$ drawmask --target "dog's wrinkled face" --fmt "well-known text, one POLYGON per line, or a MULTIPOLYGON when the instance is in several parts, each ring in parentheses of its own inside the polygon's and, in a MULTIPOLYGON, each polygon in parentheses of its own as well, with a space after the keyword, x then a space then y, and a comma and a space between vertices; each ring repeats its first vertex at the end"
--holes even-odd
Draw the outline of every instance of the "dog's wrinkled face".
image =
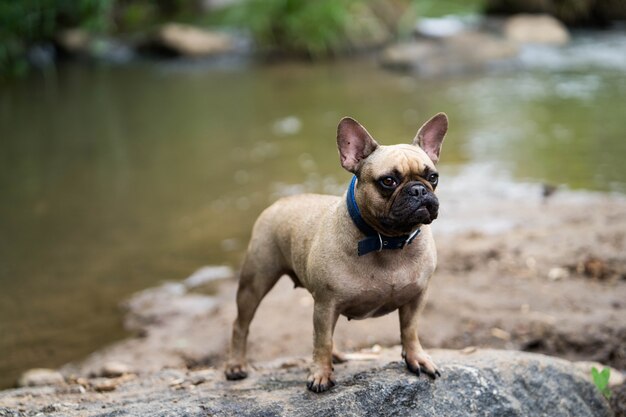
POLYGON ((438 180, 438 173, 435 165, 439 158, 440 147, 447 130, 447 117, 440 112, 421 127, 411 145, 380 146, 358 122, 345 117, 339 124, 337 137, 342 166, 358 177, 356 200, 364 219, 379 232, 391 236, 407 234, 414 230, 417 226, 430 223, 437 218, 439 203, 434 193, 438 180))
POLYGON ((389 147, 380 146, 364 163, 358 174, 358 180, 356 198, 365 220, 380 231, 384 231, 386 235, 393 235, 410 233, 417 225, 431 223, 438 215, 439 202, 434 193, 438 179, 438 175, 434 165, 427 156, 420 148, 410 145, 397 145, 389 147))

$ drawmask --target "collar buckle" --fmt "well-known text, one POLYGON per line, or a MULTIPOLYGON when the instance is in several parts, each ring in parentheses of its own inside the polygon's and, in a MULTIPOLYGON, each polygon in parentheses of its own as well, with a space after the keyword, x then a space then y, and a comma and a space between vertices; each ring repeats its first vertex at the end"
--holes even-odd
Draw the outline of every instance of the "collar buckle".
POLYGON ((361 215, 355 196, 354 191, 356 187, 357 177, 354 175, 348 189, 347 198, 347 204, 348 212, 354 224, 365 236, 358 244, 358 248, 357 252, 359 256, 375 251, 380 252, 384 249, 401 249, 412 242, 420 231, 419 227, 408 236, 390 237, 384 236, 369 225, 365 221, 361 215))
POLYGON ((404 245, 408 245, 412 243, 412 242, 419 233, 420 233, 420 229, 418 227, 416 230, 409 235, 404 244, 404 245))

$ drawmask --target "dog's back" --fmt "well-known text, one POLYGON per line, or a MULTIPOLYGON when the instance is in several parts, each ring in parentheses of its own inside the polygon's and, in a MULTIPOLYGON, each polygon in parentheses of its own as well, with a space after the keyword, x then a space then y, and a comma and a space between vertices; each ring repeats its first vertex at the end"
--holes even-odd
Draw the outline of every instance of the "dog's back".
POLYGON ((303 194, 280 199, 261 213, 254 226, 243 268, 249 268, 271 270, 276 274, 289 274, 294 278, 293 274, 294 264, 302 264, 303 259, 299 259, 308 253, 312 239, 331 211, 335 210, 340 200, 338 196, 311 194, 303 194))

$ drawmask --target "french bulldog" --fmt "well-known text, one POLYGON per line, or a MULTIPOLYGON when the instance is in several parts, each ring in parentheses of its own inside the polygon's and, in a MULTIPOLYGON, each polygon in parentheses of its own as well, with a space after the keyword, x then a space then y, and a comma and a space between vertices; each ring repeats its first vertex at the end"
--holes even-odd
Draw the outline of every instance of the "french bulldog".
POLYGON ((434 379, 440 375, 439 369, 422 347, 418 337, 418 319, 430 279, 436 267, 436 250, 429 224, 437 218, 439 205, 435 192, 438 181, 437 164, 442 143, 448 127, 448 117, 440 112, 426 122, 418 131, 411 144, 379 145, 361 124, 349 117, 343 118, 338 125, 337 140, 341 166, 355 176, 343 197, 307 194, 288 197, 278 200, 261 214, 255 224, 241 271, 237 297, 237 317, 234 323, 229 356, 225 370, 226 379, 235 380, 247 377, 246 345, 251 321, 260 302, 283 274, 289 276, 297 287, 304 287, 312 294, 314 301, 313 321, 314 333, 313 359, 307 384, 309 390, 320 394, 335 385, 333 370, 333 332, 339 316, 343 315, 350 319, 377 317, 398 310, 403 357, 408 370, 418 375, 422 372, 434 379))

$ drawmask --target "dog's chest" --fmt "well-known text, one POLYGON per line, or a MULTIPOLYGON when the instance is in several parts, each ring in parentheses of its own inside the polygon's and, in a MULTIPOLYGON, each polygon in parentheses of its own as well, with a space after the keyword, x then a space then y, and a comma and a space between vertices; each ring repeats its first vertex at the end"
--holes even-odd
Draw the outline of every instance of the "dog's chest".
POLYGON ((419 297, 426 287, 430 275, 413 271, 404 270, 396 272, 374 270, 362 275, 357 286, 345 288, 343 293, 339 293, 341 314, 351 319, 362 319, 381 316, 391 312, 419 297))

